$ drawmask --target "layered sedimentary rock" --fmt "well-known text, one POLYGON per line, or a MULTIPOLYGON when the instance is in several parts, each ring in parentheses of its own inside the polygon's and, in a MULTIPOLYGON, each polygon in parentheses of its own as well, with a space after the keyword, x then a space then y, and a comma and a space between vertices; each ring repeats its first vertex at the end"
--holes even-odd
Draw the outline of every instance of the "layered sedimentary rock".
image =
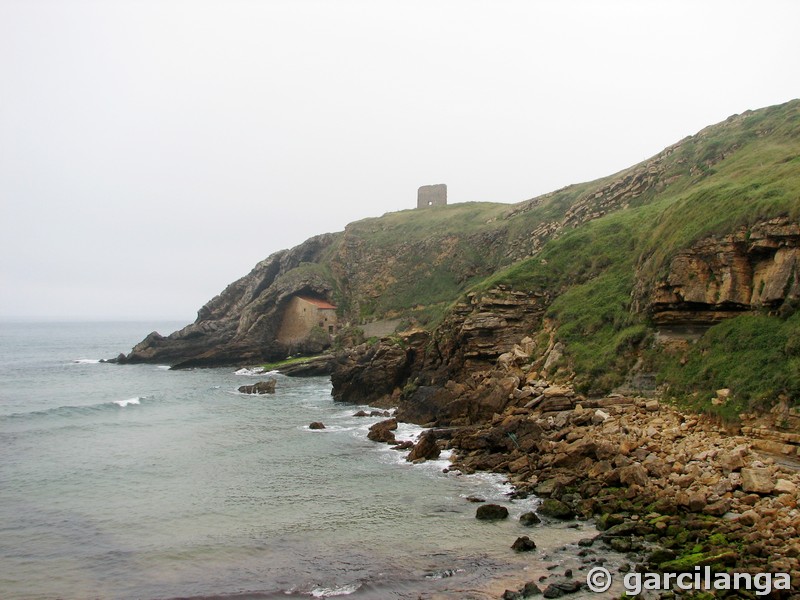
POLYGON ((152 332, 127 355, 119 358, 119 362, 161 362, 185 367, 254 362, 284 358, 287 350, 275 341, 283 308, 295 295, 304 293, 324 297, 332 293, 332 283, 315 271, 298 269, 301 264, 315 262, 335 239, 335 234, 324 234, 310 239, 293 249, 276 252, 260 263, 246 276, 233 283, 199 310, 196 321, 182 329, 167 336, 152 332))
POLYGON ((783 217, 759 223, 750 228, 742 228, 728 235, 703 239, 671 259, 667 276, 656 282, 649 301, 648 309, 654 322, 659 325, 679 325, 712 324, 724 318, 755 309, 779 310, 785 303, 792 303, 800 298, 800 224, 783 217))

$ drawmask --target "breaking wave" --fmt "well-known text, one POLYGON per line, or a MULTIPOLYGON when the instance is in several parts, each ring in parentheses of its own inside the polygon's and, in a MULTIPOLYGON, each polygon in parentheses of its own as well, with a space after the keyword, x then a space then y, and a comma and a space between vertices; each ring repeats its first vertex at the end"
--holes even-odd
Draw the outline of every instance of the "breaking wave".
POLYGON ((273 375, 278 374, 278 370, 271 370, 267 371, 265 368, 261 367, 244 367, 239 369, 234 372, 235 375, 246 376, 254 376, 273 375))
POLYGON ((13 413, 2 418, 13 419, 40 418, 56 416, 65 417, 88 415, 99 413, 135 405, 140 405, 142 400, 146 400, 147 396, 138 396, 130 398, 88 405, 71 405, 54 407, 42 410, 26 412, 13 413))
POLYGON ((326 587, 316 587, 311 591, 311 595, 316 598, 324 598, 354 594, 362 585, 359 581, 354 583, 348 584, 342 586, 326 587))
POLYGON ((113 401, 113 403, 121 407, 125 407, 129 405, 139 405, 140 403, 141 397, 135 397, 130 399, 113 401))

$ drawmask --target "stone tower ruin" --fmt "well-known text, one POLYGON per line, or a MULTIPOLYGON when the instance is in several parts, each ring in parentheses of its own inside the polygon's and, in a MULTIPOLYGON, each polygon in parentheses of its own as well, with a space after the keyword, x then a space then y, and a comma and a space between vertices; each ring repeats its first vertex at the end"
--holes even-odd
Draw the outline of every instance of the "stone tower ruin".
POLYGON ((447 203, 447 188, 446 184, 436 184, 434 185, 426 185, 419 188, 418 190, 417 209, 439 206, 445 206, 447 203))

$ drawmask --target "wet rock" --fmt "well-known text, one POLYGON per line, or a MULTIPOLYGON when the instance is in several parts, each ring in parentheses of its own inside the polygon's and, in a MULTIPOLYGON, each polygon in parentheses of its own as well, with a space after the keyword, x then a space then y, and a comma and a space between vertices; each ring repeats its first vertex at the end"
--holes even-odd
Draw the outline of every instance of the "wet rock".
POLYGON ((542 594, 542 590, 539 587, 535 582, 531 581, 526 583, 520 590, 523 596, 523 598, 527 598, 540 595, 542 594))
POLYGON ((395 444, 396 440, 393 432, 399 427, 396 419, 387 419, 371 426, 367 436, 372 441, 395 444))
POLYGON ((632 541, 630 538, 622 537, 615 537, 608 540, 608 544, 612 547, 611 548, 617 552, 623 553, 628 552, 632 550, 632 541))
POLYGON ((605 539, 616 537, 630 536, 636 534, 636 524, 631 521, 626 521, 608 528, 602 533, 602 538, 605 539))
POLYGON ((484 498, 472 495, 466 498, 467 501, 473 503, 482 503, 486 501, 484 498))
POLYGON ((614 513, 605 513, 596 518, 596 526, 598 530, 603 531, 609 530, 609 529, 621 524, 625 521, 622 515, 614 513))
POLYGON ((360 410, 353 414, 354 417, 366 417, 371 416, 367 412, 363 410, 360 410))
POLYGON ((519 552, 527 552, 532 551, 536 549, 536 543, 527 536, 521 536, 515 540, 511 547, 514 551, 519 552))
POLYGON ((559 519, 572 519, 575 515, 574 511, 562 501, 552 498, 547 498, 542 503, 538 510, 539 514, 559 519))
POLYGON ((647 558, 647 562, 654 565, 659 565, 665 562, 673 560, 676 558, 676 553, 669 549, 663 548, 659 548, 649 554, 647 558))
POLYGON ((480 520, 500 520, 508 518, 508 510, 506 507, 495 504, 486 504, 479 507, 476 512, 476 518, 480 520))
POLYGON ((558 598, 568 594, 576 593, 581 587, 581 582, 574 580, 567 579, 552 583, 544 590, 544 598, 558 598))
POLYGON ((537 495, 546 497, 556 494, 558 491, 563 489, 569 483, 563 478, 555 477, 546 480, 540 483, 534 488, 537 495))
POLYGON ((438 458, 440 455, 441 451, 436 441, 436 436, 431 430, 421 435, 416 445, 411 450, 406 460, 410 462, 421 459, 430 460, 438 458))
POLYGON ((413 367, 415 358, 422 355, 415 346, 423 341, 410 333, 401 340, 385 338, 374 344, 364 344, 344 350, 336 354, 331 373, 332 393, 334 400, 364 404, 375 404, 391 396, 395 389, 402 386, 409 370, 413 367))
POLYGON ((238 392, 245 394, 270 394, 275 393, 276 383, 277 383, 276 379, 272 378, 265 381, 261 381, 251 385, 243 385, 238 388, 238 392))
POLYGON ((522 514, 519 518, 520 524, 524 526, 529 527, 541 523, 541 519, 533 512, 527 512, 522 514))
POLYGON ((308 429, 317 430, 325 429, 325 425, 321 422, 311 422, 308 429))
POLYGON ((409 450, 414 447, 414 446, 413 442, 406 440, 408 441, 402 441, 392 447, 393 451, 394 450, 402 451, 409 450))

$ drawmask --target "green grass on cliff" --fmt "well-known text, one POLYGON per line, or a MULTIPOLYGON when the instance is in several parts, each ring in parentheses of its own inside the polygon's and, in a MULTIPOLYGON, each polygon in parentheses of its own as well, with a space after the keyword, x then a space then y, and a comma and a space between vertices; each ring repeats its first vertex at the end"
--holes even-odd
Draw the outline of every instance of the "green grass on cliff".
POLYGON ((647 356, 651 368, 659 372, 659 382, 669 384, 668 394, 687 407, 717 414, 726 419, 735 419, 736 415, 744 410, 769 408, 780 395, 784 395, 794 403, 800 403, 800 311, 787 318, 757 314, 737 316, 714 326, 694 345, 685 353, 670 353, 661 348, 653 348, 647 356), (726 405, 717 407, 710 403, 717 389, 728 388, 734 393, 726 405))
MULTIPOLYGON (((800 100, 736 118, 703 132, 676 151, 666 169, 673 179, 665 189, 647 194, 633 205, 585 224, 547 243, 538 255, 494 274, 475 288, 480 292, 500 284, 516 289, 547 292, 556 296, 546 315, 557 324, 557 338, 566 345, 565 359, 576 374, 576 387, 590 393, 606 392, 620 383, 636 357, 635 346, 648 337, 647 317, 633 305, 637 297, 644 299, 655 280, 666 273, 671 258, 704 237, 726 234, 776 216, 800 217, 800 100)), ((679 369, 669 360, 656 361, 661 382, 669 383, 673 392, 689 398, 697 390, 701 409, 719 387, 731 387, 744 404, 756 404, 781 393, 800 393, 798 356, 785 349, 798 346, 795 320, 764 316, 740 317, 712 328, 694 349, 688 363, 679 369)))

